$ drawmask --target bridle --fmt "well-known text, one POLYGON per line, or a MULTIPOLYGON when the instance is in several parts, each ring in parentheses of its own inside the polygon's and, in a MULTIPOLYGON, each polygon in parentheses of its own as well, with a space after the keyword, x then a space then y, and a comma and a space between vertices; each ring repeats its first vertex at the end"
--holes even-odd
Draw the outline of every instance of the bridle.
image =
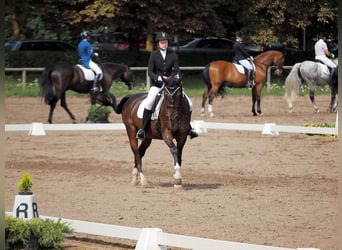
MULTIPOLYGON (((167 103, 165 100, 165 93, 164 96, 164 103, 166 110, 167 111, 170 109, 173 109, 178 111, 180 107, 179 105, 176 105, 174 101, 175 101, 174 97, 176 93, 180 90, 182 90, 181 86, 173 87, 175 86, 169 87, 165 86, 164 88, 171 100, 171 103, 167 103)), ((176 120, 178 116, 178 112, 177 112, 171 116, 169 116, 168 111, 165 115, 169 120, 173 121, 176 120)))

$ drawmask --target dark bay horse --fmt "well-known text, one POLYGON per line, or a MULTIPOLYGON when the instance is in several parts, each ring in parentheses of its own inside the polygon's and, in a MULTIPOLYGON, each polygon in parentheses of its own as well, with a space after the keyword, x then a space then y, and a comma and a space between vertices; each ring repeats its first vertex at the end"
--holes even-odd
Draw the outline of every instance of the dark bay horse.
POLYGON ((103 91, 96 93, 91 93, 92 82, 85 79, 84 75, 79 67, 69 64, 62 64, 47 66, 44 70, 39 81, 41 92, 42 95, 46 104, 50 105, 50 109, 48 118, 48 122, 52 124, 53 113, 58 101, 61 100, 61 105, 69 115, 71 119, 75 122, 75 117, 68 108, 66 101, 66 91, 71 90, 80 93, 90 93, 91 97, 91 103, 94 104, 97 102, 106 106, 111 106, 115 111, 116 105, 116 100, 114 95, 109 92, 114 79, 119 78, 127 85, 130 90, 133 86, 133 77, 131 71, 127 65, 110 63, 99 64, 103 72, 103 78, 99 83, 103 91))
POLYGON ((142 159, 147 149, 150 145, 153 139, 163 140, 169 148, 174 160, 174 167, 175 173, 173 176, 175 181, 175 185, 181 185, 182 179, 180 169, 182 161, 182 156, 183 148, 187 139, 189 125, 191 118, 191 113, 189 109, 189 105, 187 99, 184 97, 181 79, 169 78, 162 92, 163 92, 164 98, 160 107, 159 115, 158 119, 152 120, 150 122, 146 129, 145 139, 141 141, 140 146, 138 144, 138 140, 136 137, 136 132, 142 127, 142 119, 137 117, 137 112, 140 104, 148 94, 138 94, 125 96, 117 106, 115 113, 122 114, 122 120, 126 128, 126 131, 129 139, 131 150, 133 151, 135 164, 133 170, 133 176, 131 184, 137 185, 139 181, 138 179, 140 176, 140 183, 142 186, 146 186, 147 182, 143 174, 142 167, 142 159))
MULTIPOLYGON (((336 96, 338 93, 338 72, 337 67, 335 71, 334 71, 332 79, 330 79, 330 73, 326 65, 319 62, 309 61, 304 61, 294 65, 291 70, 285 81, 285 97, 288 103, 289 110, 290 114, 293 110, 293 102, 298 95, 300 87, 304 81, 306 82, 309 88, 309 94, 312 105, 313 103, 314 111, 318 114, 319 110, 315 102, 315 89, 317 85, 329 85, 331 92, 331 97, 330 104, 328 108, 330 112, 337 112, 337 101, 336 96)), ((338 66, 338 58, 332 61, 338 66)))
MULTIPOLYGON (((245 74, 239 72, 234 64, 227 61, 220 60, 211 62, 205 66, 203 73, 205 84, 205 90, 202 97, 202 104, 201 113, 205 114, 205 103, 208 98, 208 112, 210 116, 214 116, 213 109, 213 101, 216 95, 224 93, 224 87, 239 88, 245 88, 247 79, 245 74)), ((266 78, 268 67, 272 65, 275 66, 275 74, 280 75, 282 72, 284 61, 284 55, 278 51, 271 50, 260 54, 254 58, 255 69, 255 73, 254 77, 255 85, 252 89, 252 112, 254 116, 261 115, 263 114, 261 110, 260 101, 261 103, 261 92, 263 84, 266 78), (257 112, 255 109, 255 104, 257 101, 257 112)))

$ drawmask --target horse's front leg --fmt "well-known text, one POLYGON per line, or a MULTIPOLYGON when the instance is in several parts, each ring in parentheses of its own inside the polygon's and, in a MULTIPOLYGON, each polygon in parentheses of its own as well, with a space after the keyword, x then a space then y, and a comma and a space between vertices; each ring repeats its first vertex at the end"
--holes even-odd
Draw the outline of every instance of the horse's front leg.
POLYGON ((142 158, 145 154, 146 150, 151 143, 151 139, 146 138, 141 144, 142 145, 138 146, 138 141, 135 137, 135 135, 136 131, 134 127, 132 130, 128 129, 127 132, 129 139, 131 149, 134 155, 134 162, 135 164, 132 172, 132 176, 131 185, 138 185, 139 183, 139 176, 140 178, 140 182, 141 186, 145 186, 149 185, 143 173, 142 168, 142 158))
POLYGON ((169 148, 174 160, 174 168, 175 172, 173 176, 174 178, 174 186, 177 187, 181 186, 182 182, 182 178, 180 168, 181 170, 181 165, 179 156, 179 150, 177 146, 174 143, 171 137, 169 136, 165 136, 163 135, 164 140, 167 145, 169 148))
POLYGON ((320 111, 317 106, 315 102, 315 90, 310 89, 310 92, 309 93, 310 99, 313 105, 314 109, 316 113, 319 113, 320 111))
POLYGON ((252 89, 252 110, 253 116, 257 116, 257 114, 255 110, 255 106, 257 99, 255 87, 252 89))

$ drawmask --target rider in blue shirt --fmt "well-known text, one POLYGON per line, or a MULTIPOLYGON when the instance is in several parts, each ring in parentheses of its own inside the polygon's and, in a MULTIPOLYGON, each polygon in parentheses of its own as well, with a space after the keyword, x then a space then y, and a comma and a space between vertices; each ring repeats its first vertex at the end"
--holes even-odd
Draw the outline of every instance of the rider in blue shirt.
POLYGON ((91 35, 89 31, 83 31, 81 34, 82 39, 78 45, 78 52, 80 57, 79 61, 85 68, 92 69, 95 74, 95 78, 93 84, 93 86, 91 90, 94 92, 98 92, 99 91, 99 87, 98 83, 102 78, 102 71, 100 67, 94 62, 90 59, 93 57, 98 55, 97 53, 93 53, 91 46, 89 42, 91 35))

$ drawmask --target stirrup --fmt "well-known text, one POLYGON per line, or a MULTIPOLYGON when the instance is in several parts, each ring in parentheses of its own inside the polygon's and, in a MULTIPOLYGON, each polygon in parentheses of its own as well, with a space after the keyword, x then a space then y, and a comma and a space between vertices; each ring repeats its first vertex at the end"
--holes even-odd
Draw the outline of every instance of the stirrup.
POLYGON ((136 138, 142 140, 145 138, 145 131, 143 129, 139 129, 136 134, 136 138))
POLYGON ((96 86, 95 86, 90 90, 93 92, 99 92, 99 88, 96 86))

